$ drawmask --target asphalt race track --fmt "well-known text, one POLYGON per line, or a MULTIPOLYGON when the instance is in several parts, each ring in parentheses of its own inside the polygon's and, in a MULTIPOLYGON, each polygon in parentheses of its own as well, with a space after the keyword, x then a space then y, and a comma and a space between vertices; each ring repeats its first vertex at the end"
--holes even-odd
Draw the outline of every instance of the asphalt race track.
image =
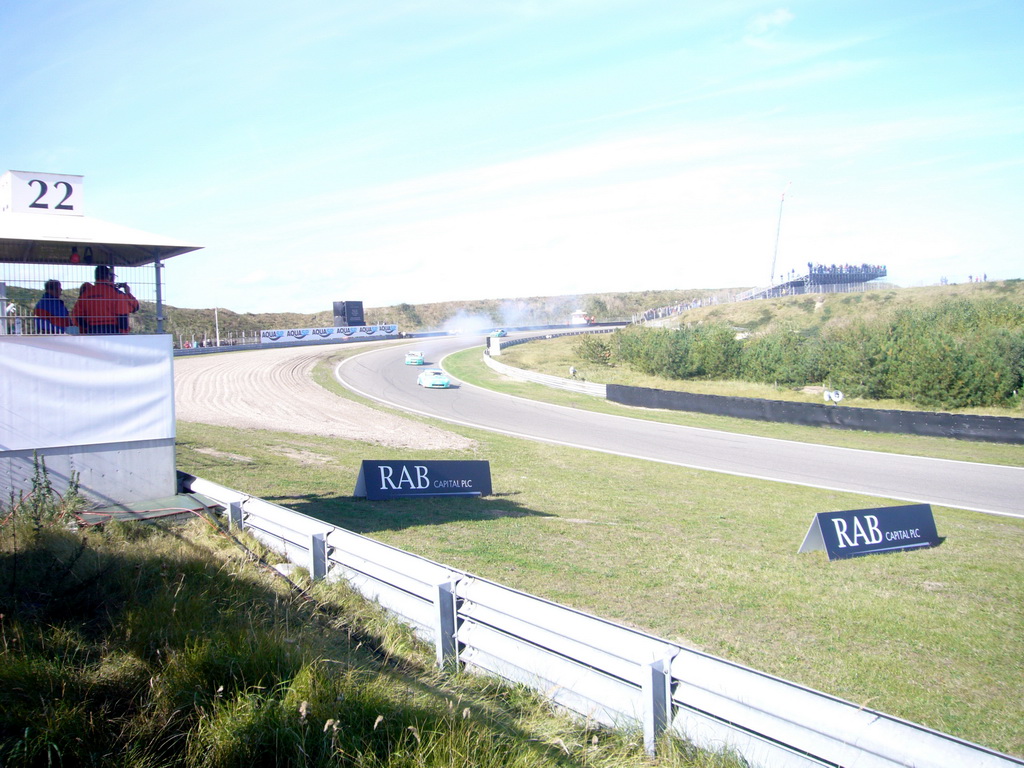
MULTIPOLYGON (((711 471, 820 488, 862 494, 896 502, 923 503, 1024 518, 1024 468, 953 461, 824 446, 671 425, 562 407, 491 392, 453 379, 452 390, 426 390, 415 385, 419 366, 404 366, 405 351, 423 349, 428 367, 440 367, 444 356, 470 346, 483 346, 481 336, 418 339, 407 345, 388 345, 344 360, 335 371, 340 382, 354 392, 398 408, 451 422, 526 438, 711 471)), ((875 500, 865 500, 865 507, 886 505, 875 500)))

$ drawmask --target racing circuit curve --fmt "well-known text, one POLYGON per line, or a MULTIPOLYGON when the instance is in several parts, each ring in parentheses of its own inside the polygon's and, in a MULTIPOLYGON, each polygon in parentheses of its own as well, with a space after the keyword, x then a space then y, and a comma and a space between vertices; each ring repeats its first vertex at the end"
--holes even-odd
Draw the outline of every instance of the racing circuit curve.
MULTIPOLYGON (((937 505, 1013 517, 1024 517, 1024 468, 937 459, 817 445, 666 424, 557 406, 502 394, 454 381, 452 390, 428 391, 416 386, 415 378, 403 364, 406 345, 387 345, 349 358, 338 365, 334 374, 342 384, 357 394, 396 408, 458 424, 536 440, 709 471, 865 495, 876 498, 864 506, 883 506, 886 500, 937 505)), ((415 347, 423 350, 430 365, 438 365, 446 355, 481 343, 479 337, 448 337, 434 340, 417 339, 415 347)))

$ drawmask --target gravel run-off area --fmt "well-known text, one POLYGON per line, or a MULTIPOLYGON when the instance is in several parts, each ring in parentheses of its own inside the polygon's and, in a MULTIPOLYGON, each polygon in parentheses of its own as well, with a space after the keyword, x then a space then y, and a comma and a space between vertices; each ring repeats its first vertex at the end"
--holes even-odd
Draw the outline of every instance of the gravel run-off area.
POLYGON ((336 351, 333 347, 291 348, 243 351, 176 357, 174 363, 176 418, 181 421, 223 426, 316 435, 363 441, 388 447, 427 449, 465 449, 474 447, 474 442, 459 435, 359 403, 329 392, 312 380, 312 371, 318 362, 336 351))

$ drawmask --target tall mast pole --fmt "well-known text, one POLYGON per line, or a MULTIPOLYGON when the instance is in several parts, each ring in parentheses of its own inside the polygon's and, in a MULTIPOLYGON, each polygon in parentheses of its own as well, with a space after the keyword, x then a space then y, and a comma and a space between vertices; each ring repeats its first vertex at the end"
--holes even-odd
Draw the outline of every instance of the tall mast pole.
POLYGON ((776 264, 781 226, 782 211, 786 193, 791 185, 789 181, 781 196, 779 210, 776 236, 771 271, 770 285, 774 286, 774 279, 776 264))

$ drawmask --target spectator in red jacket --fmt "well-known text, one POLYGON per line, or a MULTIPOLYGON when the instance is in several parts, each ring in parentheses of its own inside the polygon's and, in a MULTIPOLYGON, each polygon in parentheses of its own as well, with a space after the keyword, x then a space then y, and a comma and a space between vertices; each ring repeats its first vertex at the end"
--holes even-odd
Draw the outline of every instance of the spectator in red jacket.
POLYGON ((101 265, 95 268, 95 282, 83 284, 79 297, 72 311, 72 318, 83 334, 106 334, 127 333, 129 329, 127 319, 128 315, 139 310, 139 302, 131 293, 127 283, 114 284, 114 272, 109 266, 101 265))

